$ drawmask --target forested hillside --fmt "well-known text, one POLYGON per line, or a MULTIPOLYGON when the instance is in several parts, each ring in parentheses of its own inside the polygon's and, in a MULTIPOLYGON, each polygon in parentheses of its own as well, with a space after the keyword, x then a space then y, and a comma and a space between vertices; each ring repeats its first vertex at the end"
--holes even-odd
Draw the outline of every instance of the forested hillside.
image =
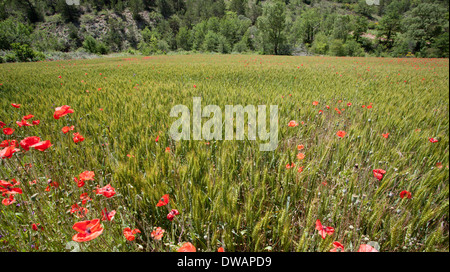
POLYGON ((323 1, 317 0, 148 0, 108 0, 80 1, 80 5, 68 5, 65 0, 0 0, 0 62, 30 61, 61 57, 63 52, 69 52, 70 57, 92 54, 107 54, 117 52, 148 55, 155 54, 198 52, 238 53, 253 52, 261 54, 300 55, 368 56, 403 57, 407 56, 436 58, 449 56, 449 1, 411 0, 382 0, 378 1, 350 0, 323 1))

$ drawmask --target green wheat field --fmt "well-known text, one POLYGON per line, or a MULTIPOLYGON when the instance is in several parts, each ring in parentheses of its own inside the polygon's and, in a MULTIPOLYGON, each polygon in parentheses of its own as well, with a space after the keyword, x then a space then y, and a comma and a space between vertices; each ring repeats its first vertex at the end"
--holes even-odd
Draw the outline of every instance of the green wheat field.
POLYGON ((87 60, 0 64, 0 71, 0 189, 0 251, 121 251, 147 251, 170 252, 183 250, 241 252, 321 252, 336 251, 357 252, 364 244, 379 252, 415 251, 449 251, 449 59, 300 57, 245 55, 200 55, 109 57, 87 60), (259 151, 260 140, 173 140, 168 130, 177 119, 169 116, 172 107, 182 103, 192 110, 194 97, 201 97, 202 105, 219 105, 223 112, 226 105, 278 105, 278 148, 274 151, 259 151), (32 145, 22 141, 31 136, 40 137, 32 145), (115 189, 113 194, 107 194, 103 188, 108 185, 115 189), (66 105, 71 108, 62 115, 59 108, 66 105))

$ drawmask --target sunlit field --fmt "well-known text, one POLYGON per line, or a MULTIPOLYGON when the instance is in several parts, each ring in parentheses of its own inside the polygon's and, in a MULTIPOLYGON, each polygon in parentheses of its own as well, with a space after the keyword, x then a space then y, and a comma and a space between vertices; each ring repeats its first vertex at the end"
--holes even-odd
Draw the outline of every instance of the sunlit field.
POLYGON ((0 251, 190 251, 314 252, 375 250, 385 252, 414 251, 449 251, 449 59, 413 59, 261 56, 255 55, 189 55, 179 56, 129 57, 31 63, 0 64, 0 194, 0 251), (278 148, 274 151, 259 151, 260 140, 173 140, 168 131, 177 118, 170 117, 171 107, 182 103, 192 110, 194 97, 201 97, 202 106, 217 105, 224 111, 225 105, 278 105, 278 148))

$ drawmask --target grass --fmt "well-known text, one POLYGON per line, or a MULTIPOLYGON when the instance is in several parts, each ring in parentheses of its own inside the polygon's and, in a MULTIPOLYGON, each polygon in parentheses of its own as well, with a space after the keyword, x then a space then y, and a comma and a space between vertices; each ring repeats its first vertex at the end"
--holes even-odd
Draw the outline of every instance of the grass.
POLYGON ((53 146, 43 152, 35 150, 17 152, 9 159, 0 159, 0 180, 18 180, 24 193, 16 196, 17 202, 8 206, 0 205, 0 251, 175 251, 185 242, 190 242, 200 251, 216 251, 221 246, 227 251, 329 251, 334 241, 342 242, 346 251, 357 251, 361 244, 377 242, 381 251, 449 251, 449 95, 449 59, 414 59, 259 56, 253 55, 187 55, 96 59, 49 62, 0 64, 0 120, 16 131, 10 136, 2 134, 0 140, 23 139, 33 135, 52 142, 53 146), (170 126, 177 119, 169 117, 170 109, 177 104, 187 105, 192 111, 192 98, 202 97, 202 106, 217 105, 224 111, 225 105, 279 105, 278 148, 272 152, 259 151, 260 141, 173 141, 169 135, 170 126), (102 217, 101 211, 105 208, 118 212, 113 221, 102 221, 104 231, 97 239, 82 243, 72 242, 73 223, 102 217), (73 179, 86 170, 95 172, 95 180, 79 188, 73 179), (41 121, 40 125, 19 128, 15 123, 29 113, 41 121), (111 184, 118 192, 111 198, 94 194, 93 189, 111 184), (317 219, 336 230, 323 240, 315 228, 317 219), (75 111, 57 120, 53 118, 54 108, 67 104, 75 111), (67 211, 76 203, 88 209, 87 217, 79 218, 67 211), (134 241, 128 241, 123 234, 124 227, 141 230, 134 241), (158 226, 166 230, 161 242, 152 238, 151 233, 158 226), (169 206, 157 207, 158 200, 167 193, 170 197, 169 206), (386 173, 381 181, 374 177, 372 169, 384 169, 386 173), (172 208, 181 213, 171 222, 165 217, 172 208), (76 131, 86 138, 76 145, 71 138, 76 131), (48 178, 59 183, 59 187, 46 191, 48 178), (88 193, 92 201, 81 205, 80 193, 88 193), (74 125, 76 129, 66 134, 61 133, 62 127, 74 125), (399 193, 405 190, 411 192, 413 198, 400 198, 399 193), (44 230, 32 231, 32 223, 43 225, 44 230), (287 127, 291 119, 301 124, 296 127, 287 127), (340 129, 347 133, 342 139, 335 135, 340 129), (306 154, 302 161, 295 157, 299 152, 306 154), (287 169, 286 164, 294 162, 295 168, 287 169), (437 143, 429 142, 430 137, 438 139, 437 143), (11 103, 22 104, 18 110, 11 103), (389 133, 389 138, 382 137, 382 133, 389 133), (305 150, 296 150, 301 143, 305 150))

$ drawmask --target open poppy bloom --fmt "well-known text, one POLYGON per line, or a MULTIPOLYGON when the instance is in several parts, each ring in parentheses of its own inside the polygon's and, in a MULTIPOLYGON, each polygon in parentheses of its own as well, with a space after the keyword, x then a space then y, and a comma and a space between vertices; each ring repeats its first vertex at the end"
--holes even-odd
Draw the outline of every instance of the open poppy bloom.
POLYGON ((71 214, 75 213, 75 214, 78 218, 82 218, 86 216, 86 215, 89 211, 89 210, 83 207, 81 207, 77 204, 73 204, 75 205, 72 205, 70 210, 69 210, 71 214))
POLYGON ((78 187, 80 188, 84 186, 85 184, 84 180, 83 179, 79 179, 76 177, 74 177, 74 181, 76 182, 78 187))
POLYGON ((436 166, 438 169, 442 169, 443 165, 441 162, 437 162, 436 165, 436 166))
POLYGON ((179 215, 179 211, 175 209, 172 209, 167 216, 167 218, 170 222, 171 221, 176 217, 174 216, 179 215))
POLYGON ((22 189, 13 187, 19 184, 21 184, 14 179, 13 178, 13 183, 2 180, 0 180, 0 192, 2 195, 3 196, 9 195, 22 194, 22 189))
POLYGON ((219 247, 217 252, 225 252, 224 248, 223 247, 219 247))
POLYGON ((40 151, 44 151, 53 145, 51 144, 50 140, 48 140, 46 141, 39 142, 33 145, 32 145, 28 147, 33 148, 40 151))
POLYGON ((78 233, 73 236, 72 240, 76 242, 84 242, 92 240, 98 237, 103 231, 103 229, 100 223, 100 219, 95 219, 93 220, 89 220, 75 223, 72 228, 78 232, 78 233))
POLYGON ((299 167, 298 169, 298 173, 302 173, 304 169, 303 165, 302 167, 299 167))
POLYGON ((190 243, 191 242, 187 242, 183 244, 177 251, 180 252, 196 252, 196 250, 195 246, 190 243))
POLYGON ((132 230, 128 227, 123 230, 123 233, 125 237, 128 241, 132 241, 135 240, 135 235, 136 233, 140 233, 142 232, 138 229, 136 229, 132 230))
POLYGON ((82 173, 81 173, 79 177, 80 179, 87 180, 94 180, 95 174, 93 171, 86 171, 82 173))
POLYGON ((151 234, 151 237, 156 240, 161 240, 163 236, 163 235, 165 232, 165 230, 160 227, 156 228, 151 234))
POLYGON ((169 202, 169 196, 170 195, 166 194, 164 195, 163 195, 159 201, 156 206, 159 207, 167 205, 169 202))
POLYGON ((361 244, 358 250, 358 252, 379 252, 376 249, 371 246, 366 244, 362 244, 362 246, 361 244))
POLYGON ((74 136, 73 139, 74 143, 76 143, 83 142, 85 139, 82 135, 77 132, 78 133, 74 133, 73 136, 74 136))
POLYGON ((334 248, 329 251, 331 252, 342 252, 344 251, 344 247, 341 243, 336 241, 337 242, 333 242, 333 246, 334 248))
POLYGON ((22 121, 16 121, 16 123, 19 127, 28 126, 32 126, 32 124, 30 124, 24 119, 20 120, 22 121))
POLYGON ((5 135, 12 135, 13 134, 15 130, 11 128, 4 128, 3 131, 5 135))
POLYGON ((16 149, 14 145, 6 147, 2 150, 0 150, 0 158, 2 159, 7 158, 11 158, 14 153, 19 151, 21 150, 17 148, 16 149))
POLYGON ((20 108, 21 106, 21 104, 17 104, 13 103, 11 105, 15 108, 20 108))
POLYGON ((159 136, 158 134, 155 140, 155 142, 158 142, 159 140, 159 136))
POLYGON ((113 220, 116 213, 116 212, 117 211, 113 210, 109 212, 108 213, 106 208, 105 207, 103 211, 102 209, 102 221, 111 221, 113 220))
POLYGON ((62 128, 62 132, 65 134, 72 130, 74 130, 75 127, 73 126, 70 127, 66 126, 62 128))
POLYGON ((338 131, 336 134, 337 136, 343 138, 346 134, 346 132, 344 131, 338 131))
POLYGON ((4 128, 2 127, 6 126, 6 123, 5 123, 1 121, 0 122, 0 128, 4 128))
POLYGON ((40 124, 40 120, 35 120, 31 122, 33 123, 31 124, 35 125, 39 125, 40 124))
POLYGON ((13 140, 5 140, 1 142, 0 145, 1 148, 12 146, 16 146, 17 145, 17 141, 13 140))
POLYGON ((70 106, 64 105, 65 106, 57 107, 55 110, 55 112, 53 116, 55 119, 59 119, 64 116, 71 113, 74 113, 74 110, 70 109, 70 106))
POLYGON ((48 191, 46 192, 50 191, 51 187, 57 188, 59 187, 59 183, 58 182, 54 182, 50 179, 46 182, 49 184, 46 188, 45 191, 48 191))
POLYGON ((389 133, 385 133, 387 134, 382 134, 383 137, 387 139, 389 137, 389 133))
POLYGON ((23 116, 23 120, 28 120, 34 117, 34 115, 30 114, 29 115, 23 116))
POLYGON ((297 146, 298 151, 302 150, 303 148, 304 150, 304 145, 302 144, 297 146))
MULTIPOLYGON (((38 224, 33 223, 32 225, 32 229, 35 231, 38 231, 38 227, 40 226, 39 222, 38 224)), ((41 226, 40 228, 42 229, 40 230, 44 230, 44 227, 41 226)))
POLYGON ((288 123, 289 128, 290 127, 295 127, 299 125, 296 121, 292 120, 288 123))
POLYGON ((14 195, 9 195, 9 197, 2 200, 2 204, 6 206, 10 205, 16 202, 15 198, 14 200, 14 195))
POLYGON ((385 173, 386 175, 386 171, 382 169, 374 169, 373 171, 374 177, 378 179, 380 182, 383 179, 384 175, 385 173))
POLYGON ((104 195, 105 197, 110 198, 115 195, 115 188, 114 188, 109 184, 102 188, 98 188, 94 191, 98 194, 104 195))
POLYGON ((305 157, 305 155, 303 153, 299 153, 298 155, 297 153, 297 157, 299 160, 303 160, 305 157))
POLYGON ((313 104, 315 106, 316 106, 320 103, 317 101, 313 101, 312 105, 313 104))
POLYGON ((406 197, 406 198, 411 199, 412 195, 411 192, 405 190, 401 192, 400 195, 400 196, 402 199, 406 197))
POLYGON ((332 235, 334 232, 334 228, 332 227, 325 227, 321 224, 320 220, 317 220, 315 229, 319 231, 319 234, 323 237, 321 238, 325 239, 326 235, 332 235))
POLYGON ((30 147, 40 142, 41 140, 40 138, 36 136, 31 136, 33 137, 28 137, 24 139, 20 142, 20 146, 26 151, 29 151, 30 147))
POLYGON ((429 138, 429 140, 431 143, 435 143, 439 141, 438 140, 434 138, 429 138))
POLYGON ((170 147, 167 147, 165 150, 166 153, 170 153, 171 149, 170 147))

